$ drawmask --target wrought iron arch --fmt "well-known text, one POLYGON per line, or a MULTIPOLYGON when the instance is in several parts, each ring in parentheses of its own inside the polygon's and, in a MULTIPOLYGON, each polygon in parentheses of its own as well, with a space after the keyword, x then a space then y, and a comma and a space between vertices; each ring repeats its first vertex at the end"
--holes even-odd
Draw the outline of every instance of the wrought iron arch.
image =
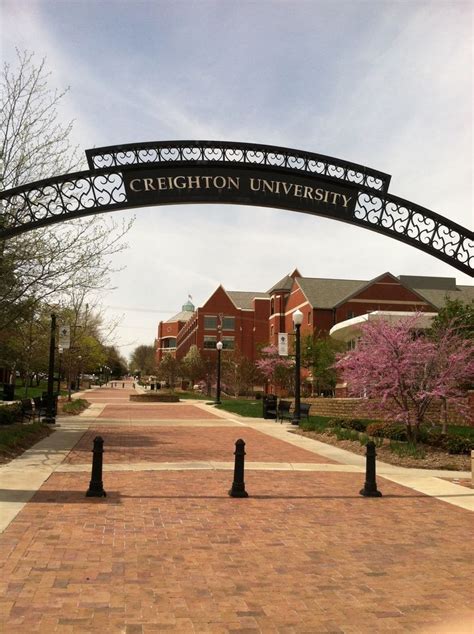
POLYGON ((86 151, 89 170, 50 178, 1 192, 0 238, 5 239, 47 225, 92 214, 151 205, 202 203, 224 203, 276 207, 331 218, 375 231, 420 249, 474 277, 474 236, 473 232, 426 208, 388 193, 390 175, 353 163, 322 155, 286 148, 254 144, 211 141, 169 141, 106 147, 86 151))

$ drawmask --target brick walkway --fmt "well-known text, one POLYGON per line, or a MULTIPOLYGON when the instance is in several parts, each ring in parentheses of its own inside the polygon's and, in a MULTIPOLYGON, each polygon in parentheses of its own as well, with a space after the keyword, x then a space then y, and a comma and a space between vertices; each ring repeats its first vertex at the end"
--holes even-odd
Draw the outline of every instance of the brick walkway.
POLYGON ((125 420, 129 418, 145 420, 149 419, 164 420, 220 420, 213 412, 183 403, 177 404, 155 403, 146 404, 126 402, 122 404, 107 404, 99 416, 101 418, 108 418, 125 420))
MULTIPOLYGON (((233 471, 145 471, 104 473, 105 499, 84 498, 90 479, 89 472, 53 473, 0 537, 0 631, 9 634, 32 632, 124 632, 130 634, 170 631, 186 633, 358 633, 399 632, 468 633, 467 612, 473 608, 471 583, 474 570, 471 542, 473 514, 379 477, 383 498, 367 499, 358 495, 364 479, 359 473, 317 472, 246 471, 247 500, 228 497, 233 471)), ((66 460, 72 466, 90 459, 91 439, 98 433, 106 437, 106 461, 125 461, 211 459, 229 460, 229 447, 239 436, 247 440, 248 460, 328 463, 327 459, 241 425, 204 427, 113 424, 92 425, 66 460)))
POLYGON ((161 426, 149 427, 121 425, 119 427, 102 425, 90 428, 65 461, 73 464, 90 463, 90 455, 94 437, 98 435, 104 438, 105 460, 107 464, 116 463, 144 461, 163 462, 196 461, 204 460, 213 461, 233 461, 236 440, 241 437, 246 441, 246 461, 277 462, 334 463, 335 462, 308 451, 303 450, 249 428, 233 427, 168 427, 161 426))

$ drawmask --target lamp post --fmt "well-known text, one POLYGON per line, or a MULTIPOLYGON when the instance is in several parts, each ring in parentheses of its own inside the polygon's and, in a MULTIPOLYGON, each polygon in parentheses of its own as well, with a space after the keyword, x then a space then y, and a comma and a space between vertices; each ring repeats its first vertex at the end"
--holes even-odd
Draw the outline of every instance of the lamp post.
POLYGON ((221 352, 223 347, 223 343, 219 340, 216 344, 217 354, 217 374, 216 395, 215 404, 221 404, 220 398, 220 394, 221 388, 220 384, 221 378, 221 352))
POLYGON ((80 354, 78 357, 78 366, 77 385, 77 389, 80 390, 80 384, 82 368, 82 357, 80 354))
POLYGON ((292 317, 295 330, 295 404, 292 425, 299 425, 300 419, 300 368, 301 364, 300 345, 300 329, 303 319, 303 314, 300 310, 296 310, 293 314, 292 317))
POLYGON ((56 325, 56 315, 51 313, 50 345, 49 358, 48 379, 47 386, 46 409, 46 415, 43 420, 49 424, 56 424, 55 414, 56 415, 55 409, 54 386, 54 372, 56 325))
POLYGON ((61 363, 62 359, 63 349, 60 345, 58 348, 58 395, 60 394, 61 386, 61 370, 62 372, 61 363))

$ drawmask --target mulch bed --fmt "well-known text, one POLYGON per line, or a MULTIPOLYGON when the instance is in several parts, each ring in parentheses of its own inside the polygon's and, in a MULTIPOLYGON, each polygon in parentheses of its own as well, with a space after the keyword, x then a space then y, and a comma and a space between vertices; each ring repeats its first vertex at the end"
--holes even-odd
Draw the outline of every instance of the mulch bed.
MULTIPOLYGON (((390 450, 389 444, 389 440, 385 440, 383 446, 377 448, 377 455, 378 459, 389 464, 405 467, 428 469, 441 469, 463 471, 470 471, 471 467, 471 459, 469 455, 448 454, 426 445, 422 446, 426 454, 424 458, 416 458, 409 456, 400 456, 390 450)), ((365 455, 366 451, 365 446, 360 445, 358 441, 342 440, 338 440, 336 436, 330 434, 320 433, 312 431, 306 431, 295 429, 290 432, 294 433, 323 442, 360 455, 365 455)))

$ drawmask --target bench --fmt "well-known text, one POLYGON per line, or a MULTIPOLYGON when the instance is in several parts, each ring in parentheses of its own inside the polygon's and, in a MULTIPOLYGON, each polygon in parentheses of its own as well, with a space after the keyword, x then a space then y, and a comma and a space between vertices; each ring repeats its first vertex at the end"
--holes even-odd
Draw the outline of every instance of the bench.
POLYGON ((301 403, 300 406, 300 419, 304 417, 309 421, 309 412, 311 405, 310 403, 301 403))
MULTIPOLYGON (((283 419, 293 421, 295 413, 293 408, 292 413, 290 410, 292 403, 288 401, 281 400, 278 407, 278 417, 281 423, 283 419)), ((300 419, 305 418, 309 421, 309 411, 312 404, 304 403, 300 403, 300 419)))
POLYGON ((293 416, 290 412, 291 405, 292 405, 291 401, 280 400, 278 406, 278 411, 277 409, 278 414, 277 419, 280 420, 280 424, 284 420, 292 420, 293 416))
POLYGON ((22 399, 21 402, 21 413, 22 423, 25 419, 30 420, 30 421, 34 419, 34 415, 33 404, 31 400, 32 399, 22 399))

